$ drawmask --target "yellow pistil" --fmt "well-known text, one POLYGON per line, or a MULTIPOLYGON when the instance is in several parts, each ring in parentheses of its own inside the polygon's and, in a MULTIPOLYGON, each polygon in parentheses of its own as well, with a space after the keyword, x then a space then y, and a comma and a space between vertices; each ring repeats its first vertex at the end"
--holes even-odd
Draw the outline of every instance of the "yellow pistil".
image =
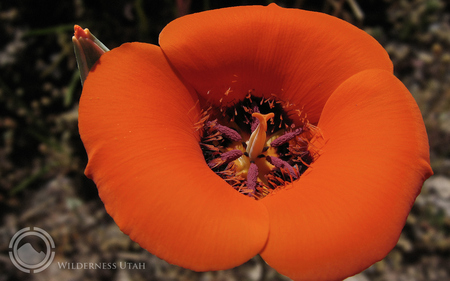
POLYGON ((260 123, 251 135, 249 141, 247 145, 246 151, 248 154, 250 161, 255 161, 260 154, 262 153, 263 149, 266 145, 266 139, 267 123, 269 119, 274 117, 274 113, 264 114, 257 113, 253 113, 252 116, 258 119, 260 123))

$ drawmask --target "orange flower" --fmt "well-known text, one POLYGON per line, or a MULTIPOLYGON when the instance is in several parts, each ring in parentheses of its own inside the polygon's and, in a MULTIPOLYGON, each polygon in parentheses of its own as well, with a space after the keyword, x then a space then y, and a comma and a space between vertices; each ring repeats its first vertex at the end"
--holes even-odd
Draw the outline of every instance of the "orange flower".
POLYGON ((428 141, 420 112, 410 93, 392 73, 392 64, 383 48, 370 36, 348 23, 324 14, 280 7, 273 4, 266 7, 254 6, 219 9, 181 17, 168 24, 160 34, 160 46, 138 43, 128 43, 103 54, 85 81, 79 109, 79 130, 89 157, 86 175, 94 180, 107 210, 123 231, 147 250, 170 263, 198 271, 220 270, 238 266, 258 254, 277 271, 297 280, 339 280, 357 273, 383 258, 396 244, 407 216, 423 183, 432 173, 429 163, 428 141))

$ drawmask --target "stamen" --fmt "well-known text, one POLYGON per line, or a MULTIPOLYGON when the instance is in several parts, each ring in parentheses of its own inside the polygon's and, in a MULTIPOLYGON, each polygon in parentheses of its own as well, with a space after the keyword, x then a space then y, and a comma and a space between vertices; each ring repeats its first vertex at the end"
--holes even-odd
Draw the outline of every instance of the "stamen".
POLYGON ((233 150, 231 150, 224 153, 220 156, 222 160, 226 162, 230 162, 235 160, 242 156, 243 154, 243 152, 241 150, 237 149, 233 150))
POLYGON ((200 143, 200 145, 205 147, 205 149, 215 152, 219 152, 219 148, 215 147, 215 146, 210 144, 200 143))
POLYGON ((237 149, 233 150, 232 150, 222 153, 220 156, 220 157, 214 159, 209 162, 208 165, 211 168, 215 168, 222 165, 223 164, 231 162, 237 159, 243 155, 243 153, 241 150, 237 149))
MULTIPOLYGON (((220 132, 223 136, 224 137, 232 141, 241 141, 242 139, 241 135, 239 133, 232 129, 228 127, 217 123, 217 121, 213 121, 216 123, 213 126, 216 130, 220 132)), ((211 123, 206 124, 209 125, 211 125, 211 123)))
POLYGON ((260 122, 260 123, 253 133, 251 135, 247 147, 246 151, 249 155, 250 161, 256 160, 258 156, 262 151, 265 146, 266 139, 267 123, 270 118, 274 117, 274 113, 265 114, 265 115, 256 112, 252 114, 252 117, 256 117, 260 122))
POLYGON ((287 170, 294 180, 298 178, 298 174, 295 170, 290 164, 283 160, 279 158, 272 156, 266 156, 266 160, 277 168, 278 168, 281 170, 287 170))
MULTIPOLYGON (((251 131, 252 132, 254 132, 259 124, 260 123, 258 119, 259 118, 253 117, 252 116, 251 131)), ((258 106, 254 106, 253 109, 253 113, 260 113, 258 106)))
POLYGON ((247 188, 251 190, 251 193, 253 196, 256 190, 257 181, 258 173, 258 168, 256 164, 255 163, 251 163, 248 170, 247 177, 247 188))
POLYGON ((286 133, 283 135, 274 140, 271 144, 272 147, 276 147, 280 146, 294 138, 296 136, 302 133, 302 129, 300 128, 296 130, 291 132, 286 133))

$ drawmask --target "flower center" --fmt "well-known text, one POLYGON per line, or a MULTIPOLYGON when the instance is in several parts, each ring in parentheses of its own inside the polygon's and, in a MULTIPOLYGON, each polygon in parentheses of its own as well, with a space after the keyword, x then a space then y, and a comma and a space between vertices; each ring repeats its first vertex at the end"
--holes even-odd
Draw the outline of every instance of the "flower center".
POLYGON ((317 150, 311 144, 312 138, 320 131, 310 123, 294 105, 277 99, 273 96, 269 99, 254 97, 250 92, 244 100, 232 106, 226 107, 210 108, 203 112, 202 118, 197 124, 197 129, 201 130, 201 138, 200 145, 207 163, 212 170, 240 193, 256 199, 261 199, 276 190, 286 187, 290 183, 298 179, 318 156, 317 150), (301 124, 296 126, 289 116, 295 115, 301 124))

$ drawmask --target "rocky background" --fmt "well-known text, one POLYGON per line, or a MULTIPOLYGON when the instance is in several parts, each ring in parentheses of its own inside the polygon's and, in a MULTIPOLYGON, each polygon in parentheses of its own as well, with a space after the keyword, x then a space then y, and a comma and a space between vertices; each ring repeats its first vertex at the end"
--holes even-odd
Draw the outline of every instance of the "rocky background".
MULTIPOLYGON (((219 272, 197 273, 170 265, 145 251, 121 232, 105 211, 94 184, 82 174, 87 158, 77 130, 77 106, 81 90, 71 39, 74 23, 88 28, 109 48, 118 47, 122 42, 135 41, 157 43, 158 34, 165 25, 176 17, 189 13, 221 7, 248 4, 267 4, 273 1, 179 0, 100 0, 96 1, 2 0, 0 4, 0 257, 0 281, 13 280, 276 280, 290 280, 278 274, 258 257, 237 268, 219 272), (9 258, 9 242, 14 233, 27 226, 37 226, 49 232, 56 244, 56 255, 52 265, 41 273, 29 274, 16 270, 9 258), (57 263, 106 263, 126 266, 145 264, 145 268, 109 269, 61 269, 57 263)), ((275 2, 281 6, 320 11, 334 15, 350 22, 370 33, 386 48, 395 65, 395 73, 409 89, 419 104, 429 135, 432 165, 435 175, 425 182, 422 192, 413 208, 398 244, 387 257, 348 281, 450 280, 450 16, 450 5, 444 0, 280 0, 275 2)))

